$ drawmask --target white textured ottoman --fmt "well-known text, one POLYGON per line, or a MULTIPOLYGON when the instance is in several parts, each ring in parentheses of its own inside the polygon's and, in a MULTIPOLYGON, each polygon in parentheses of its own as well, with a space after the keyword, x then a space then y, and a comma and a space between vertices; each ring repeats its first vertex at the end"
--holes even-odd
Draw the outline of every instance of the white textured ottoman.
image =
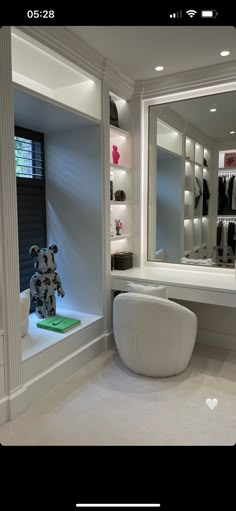
POLYGON ((120 356, 123 362, 128 368, 136 373, 148 376, 159 377, 164 377, 174 375, 184 371, 189 363, 193 350, 196 338, 197 328, 197 318, 195 314, 186 308, 178 304, 162 298, 142 294, 130 293, 119 294, 114 300, 113 307, 113 325, 115 342, 120 356))

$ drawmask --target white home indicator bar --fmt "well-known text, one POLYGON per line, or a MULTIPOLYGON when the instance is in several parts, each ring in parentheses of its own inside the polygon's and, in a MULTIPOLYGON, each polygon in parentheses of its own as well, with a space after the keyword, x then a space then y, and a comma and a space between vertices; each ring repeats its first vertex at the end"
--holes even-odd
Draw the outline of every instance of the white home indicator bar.
POLYGON ((110 507, 123 508, 123 507, 132 508, 136 507, 143 508, 154 508, 162 506, 159 504, 129 504, 116 504, 118 503, 108 504, 84 504, 80 503, 75 505, 77 506, 75 507, 82 507, 93 508, 106 507, 106 508, 110 507))

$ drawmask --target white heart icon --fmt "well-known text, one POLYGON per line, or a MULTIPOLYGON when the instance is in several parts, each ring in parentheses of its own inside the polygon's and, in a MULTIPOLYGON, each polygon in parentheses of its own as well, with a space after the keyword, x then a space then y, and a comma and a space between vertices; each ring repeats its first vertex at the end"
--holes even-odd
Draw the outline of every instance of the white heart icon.
POLYGON ((218 399, 217 398, 211 399, 212 398, 207 398, 206 401, 207 406, 212 410, 216 407, 218 403, 218 399))

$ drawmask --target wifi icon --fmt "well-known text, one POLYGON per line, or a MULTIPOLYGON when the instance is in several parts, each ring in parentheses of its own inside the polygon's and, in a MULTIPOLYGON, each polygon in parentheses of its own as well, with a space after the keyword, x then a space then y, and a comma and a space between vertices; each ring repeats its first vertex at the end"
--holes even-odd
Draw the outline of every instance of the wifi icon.
POLYGON ((186 10, 186 13, 190 18, 194 17, 195 14, 197 14, 197 11, 193 10, 188 10, 187 12, 186 10))

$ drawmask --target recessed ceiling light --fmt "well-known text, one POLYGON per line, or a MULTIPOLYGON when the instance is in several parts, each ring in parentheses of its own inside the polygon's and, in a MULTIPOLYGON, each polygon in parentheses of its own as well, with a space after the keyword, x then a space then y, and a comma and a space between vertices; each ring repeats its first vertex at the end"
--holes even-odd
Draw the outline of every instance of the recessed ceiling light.
POLYGON ((162 66, 159 66, 155 67, 156 72, 157 71, 161 71, 164 70, 164 67, 162 66))
POLYGON ((220 54, 222 56, 226 56, 230 55, 230 51, 226 50, 225 51, 221 51, 220 54))
POLYGON ((216 108, 212 108, 211 107, 210 112, 216 112, 216 108))
POLYGON ((235 131, 230 131, 230 134, 235 134, 235 131))

